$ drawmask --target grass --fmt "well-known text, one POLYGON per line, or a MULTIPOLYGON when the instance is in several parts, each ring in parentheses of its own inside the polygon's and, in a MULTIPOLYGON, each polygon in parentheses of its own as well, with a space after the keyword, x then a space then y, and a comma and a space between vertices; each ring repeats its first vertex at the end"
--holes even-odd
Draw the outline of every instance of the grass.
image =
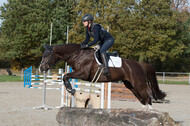
POLYGON ((189 82, 187 81, 166 81, 164 82, 159 80, 158 82, 161 84, 189 84, 189 82))
POLYGON ((12 76, 4 75, 0 75, 0 82, 16 82, 23 81, 23 78, 22 80, 20 76, 12 76))
MULTIPOLYGON (((23 78, 22 80, 20 76, 14 76, 0 75, 0 82, 22 82, 23 80, 23 78)), ((158 81, 160 84, 189 84, 189 82, 187 81, 166 81, 163 83, 164 82, 160 80, 158 81)))

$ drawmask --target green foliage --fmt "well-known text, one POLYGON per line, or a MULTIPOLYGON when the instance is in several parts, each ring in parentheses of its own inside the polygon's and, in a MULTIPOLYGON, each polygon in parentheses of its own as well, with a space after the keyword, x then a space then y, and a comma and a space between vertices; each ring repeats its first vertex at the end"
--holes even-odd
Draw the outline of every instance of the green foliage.
MULTIPOLYGON (((22 67, 33 65, 34 66, 38 66, 40 61, 43 50, 42 45, 45 44, 49 44, 50 37, 50 24, 53 23, 53 35, 52 44, 54 45, 61 44, 66 42, 66 35, 67 25, 69 25, 69 43, 81 43, 85 38, 85 29, 81 21, 82 16, 87 13, 91 13, 95 18, 94 22, 99 23, 107 30, 109 26, 109 31, 114 38, 115 42, 114 46, 108 51, 118 51, 123 58, 152 63, 158 71, 186 71, 190 70, 189 64, 190 54, 190 12, 180 12, 170 9, 171 5, 171 0, 145 0, 141 1, 133 0, 61 0, 33 0, 29 1, 25 0, 8 0, 8 3, 1 8, 1 19, 4 19, 1 29, 0 44, 0 59, 7 58, 15 65, 22 67)), ((62 65, 64 63, 60 63, 58 66, 62 65)))
POLYGON ((74 5, 74 1, 68 1, 68 2, 56 0, 52 1, 52 0, 35 0, 30 1, 24 0, 18 0, 16 1, 12 0, 8 0, 8 2, 5 6, 1 7, 1 18, 4 19, 1 28, 2 32, 1 33, 2 40, 0 42, 1 54, 1 58, 7 58, 14 62, 15 66, 23 67, 32 65, 34 66, 38 66, 41 59, 43 47, 42 49, 42 44, 49 44, 49 37, 51 26, 51 21, 54 25, 53 30, 53 37, 52 44, 58 44, 65 43, 66 37, 66 25, 73 25, 68 21, 73 22, 75 16, 68 16, 71 14, 73 5, 74 5))
POLYGON ((11 66, 10 62, 6 60, 1 60, 0 58, 0 68, 10 68, 11 66))
POLYGON ((51 20, 53 23, 53 44, 62 44, 66 42, 67 36, 66 31, 67 33, 67 26, 69 26, 69 28, 72 28, 73 23, 75 20, 75 15, 76 15, 73 10, 76 5, 75 6, 76 2, 75 0, 66 0, 68 1, 62 0, 54 0, 53 2, 52 0, 53 11, 50 13, 52 13, 51 20))
MULTIPOLYGON (((125 58, 152 63, 158 65, 156 61, 162 62, 157 68, 163 68, 165 69, 169 67, 168 71, 177 70, 184 70, 181 65, 186 63, 185 67, 187 67, 187 59, 185 63, 180 62, 183 58, 180 57, 183 56, 185 49, 187 49, 189 41, 186 37, 188 37, 189 31, 184 29, 190 29, 187 25, 182 28, 179 27, 179 25, 183 25, 185 23, 179 24, 178 18, 178 14, 170 9, 170 0, 144 0, 138 2, 134 0, 126 1, 128 0, 105 1, 91 2, 93 1, 80 0, 75 10, 78 14, 76 19, 76 23, 73 28, 70 35, 72 40, 73 40, 77 43, 81 43, 85 37, 85 30, 81 22, 81 18, 83 14, 90 13, 95 15, 95 22, 102 24, 106 29, 109 25, 109 30, 115 40, 115 44, 111 50, 117 50, 123 58, 125 58), (167 61, 172 61, 169 65, 167 61), (176 63, 172 66, 171 63, 176 63), (75 33, 78 36, 74 36, 75 33)), ((164 70, 162 69, 156 69, 159 70, 164 70)))
POLYGON ((122 34, 119 35, 117 41, 122 48, 120 50, 123 56, 141 61, 151 62, 152 60, 161 59, 159 60, 164 61, 169 57, 173 57, 177 56, 181 53, 182 53, 184 48, 185 48, 184 44, 180 41, 173 39, 176 35, 178 28, 175 22, 176 22, 176 17, 174 13, 169 9, 170 4, 164 0, 150 0, 152 1, 146 0, 144 0, 138 4, 136 4, 135 8, 124 22, 128 23, 124 26, 125 28, 122 34))

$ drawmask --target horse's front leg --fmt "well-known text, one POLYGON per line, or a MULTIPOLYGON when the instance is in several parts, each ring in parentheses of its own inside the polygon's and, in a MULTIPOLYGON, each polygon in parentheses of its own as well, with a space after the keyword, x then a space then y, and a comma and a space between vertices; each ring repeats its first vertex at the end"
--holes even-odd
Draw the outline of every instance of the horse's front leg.
POLYGON ((65 86, 67 91, 73 95, 75 94, 76 90, 74 89, 72 89, 72 87, 69 81, 70 78, 84 79, 85 75, 84 77, 85 74, 81 71, 76 71, 78 72, 74 72, 66 74, 65 74, 63 78, 64 84, 65 86))
POLYGON ((73 95, 75 94, 76 90, 74 89, 72 89, 72 87, 70 83, 69 78, 70 78, 68 74, 66 74, 66 76, 65 74, 63 78, 64 84, 65 86, 67 91, 73 95))

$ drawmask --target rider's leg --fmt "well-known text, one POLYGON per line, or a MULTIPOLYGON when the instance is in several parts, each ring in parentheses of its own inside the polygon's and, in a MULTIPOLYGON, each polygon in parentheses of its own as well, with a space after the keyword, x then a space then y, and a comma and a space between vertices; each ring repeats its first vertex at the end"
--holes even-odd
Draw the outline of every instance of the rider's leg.
POLYGON ((100 50, 101 57, 104 67, 104 75, 109 76, 110 76, 110 72, 108 68, 108 58, 105 52, 112 46, 114 42, 113 38, 109 38, 108 40, 107 38, 101 47, 100 50))
POLYGON ((100 49, 100 53, 105 52, 114 44, 114 39, 112 38, 107 38, 109 39, 105 39, 104 42, 101 42, 99 43, 101 47, 100 49))
POLYGON ((103 63, 104 69, 104 75, 109 76, 110 76, 110 72, 108 68, 108 61, 107 54, 104 52, 101 53, 101 58, 103 63))

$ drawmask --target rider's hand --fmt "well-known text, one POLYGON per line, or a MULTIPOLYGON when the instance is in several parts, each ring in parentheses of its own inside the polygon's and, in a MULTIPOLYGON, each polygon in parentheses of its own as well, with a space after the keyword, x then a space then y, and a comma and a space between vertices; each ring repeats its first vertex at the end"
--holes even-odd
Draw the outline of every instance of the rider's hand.
POLYGON ((81 49, 85 49, 88 48, 88 45, 85 45, 81 44, 81 49))
POLYGON ((97 50, 100 49, 100 45, 97 45, 93 47, 95 49, 93 50, 97 50))

